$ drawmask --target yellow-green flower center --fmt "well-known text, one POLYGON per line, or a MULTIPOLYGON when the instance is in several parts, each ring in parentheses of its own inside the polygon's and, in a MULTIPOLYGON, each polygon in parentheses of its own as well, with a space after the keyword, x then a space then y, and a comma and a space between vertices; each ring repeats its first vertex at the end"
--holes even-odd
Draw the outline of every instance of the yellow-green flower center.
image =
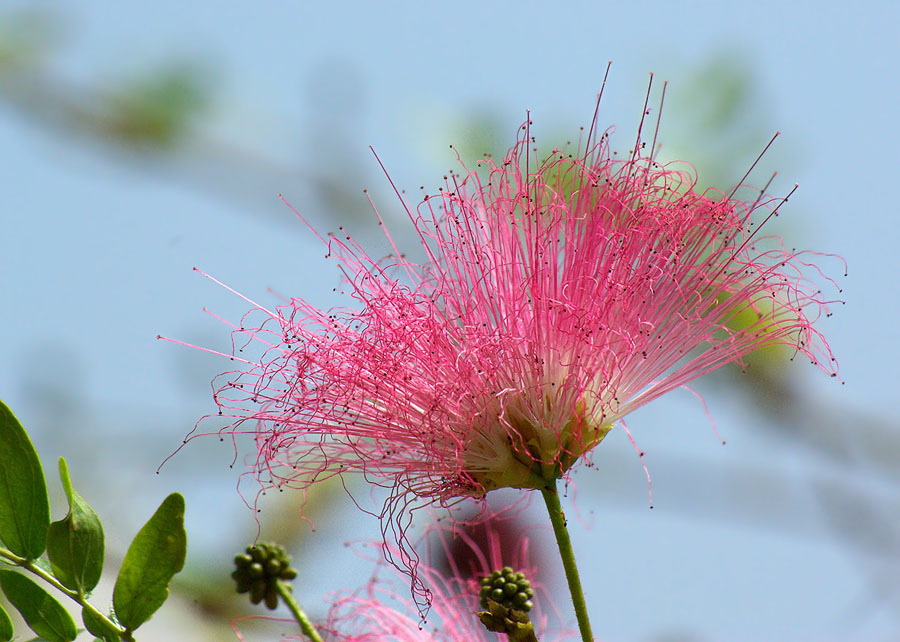
POLYGON ((474 427, 472 439, 467 443, 464 457, 465 474, 486 492, 503 487, 540 489, 555 486, 555 482, 582 456, 591 450, 606 436, 612 426, 593 419, 581 401, 577 402, 572 410, 564 414, 558 403, 545 394, 543 406, 535 410, 519 398, 485 411, 493 416, 478 417, 474 427))

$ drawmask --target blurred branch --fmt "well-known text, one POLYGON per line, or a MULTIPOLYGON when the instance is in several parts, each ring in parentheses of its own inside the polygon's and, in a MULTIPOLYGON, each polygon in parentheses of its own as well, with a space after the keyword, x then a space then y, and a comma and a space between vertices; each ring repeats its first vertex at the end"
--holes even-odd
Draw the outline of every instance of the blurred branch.
MULTIPOLYGON (((312 114, 316 122, 307 122, 308 130, 317 134, 317 159, 313 170, 298 170, 298 163, 287 163, 257 153, 244 146, 204 132, 200 122, 214 110, 211 65, 182 60, 170 60, 118 79, 111 88, 95 83, 72 82, 51 68, 48 34, 57 26, 51 14, 30 13, 23 15, 0 16, 0 99, 19 117, 32 124, 89 145, 172 182, 284 223, 293 221, 275 194, 295 190, 299 184, 313 192, 325 211, 338 218, 353 217, 367 211, 358 190, 347 190, 344 169, 357 165, 344 149, 338 158, 321 148, 323 130, 333 131, 334 110, 320 109, 312 114), (271 195, 268 208, 259 209, 260 195, 271 195)), ((326 95, 335 82, 317 84, 326 95)), ((339 145, 339 134, 330 139, 330 145, 339 145)), ((312 107, 327 105, 329 100, 318 100, 312 107)), ((324 71, 346 73, 345 69, 324 71)))
MULTIPOLYGON (((761 426, 791 441, 801 443, 812 452, 850 470, 866 470, 886 475, 891 483, 900 485, 900 424, 876 417, 860 409, 847 407, 835 402, 811 397, 801 391, 792 380, 778 370, 775 364, 759 363, 757 367, 747 368, 748 376, 731 379, 747 396, 747 402, 765 414, 768 420, 759 422, 761 426)), ((728 374, 735 374, 733 368, 728 374)))
POLYGON ((871 501, 870 497, 860 497, 859 493, 833 480, 819 479, 814 484, 814 490, 823 513, 834 534, 849 548, 850 557, 866 580, 866 591, 855 600, 856 604, 848 604, 844 609, 847 619, 858 619, 862 613, 872 613, 878 606, 889 605, 888 611, 900 624, 900 609, 895 608, 900 602, 900 515, 900 507, 889 502, 887 506, 871 501))

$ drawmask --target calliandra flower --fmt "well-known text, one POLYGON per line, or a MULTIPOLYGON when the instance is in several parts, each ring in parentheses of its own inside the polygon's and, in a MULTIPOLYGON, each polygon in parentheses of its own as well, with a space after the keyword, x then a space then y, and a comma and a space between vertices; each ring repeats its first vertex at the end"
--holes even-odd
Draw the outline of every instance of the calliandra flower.
MULTIPOLYGON (((486 547, 480 547, 463 533, 454 534, 440 528, 435 545, 444 547, 442 555, 449 553, 451 541, 460 536, 473 553, 470 559, 477 560, 475 568, 463 569, 452 564, 449 575, 444 575, 431 566, 422 563, 419 568, 419 577, 431 592, 431 606, 423 620, 418 604, 393 590, 389 579, 378 572, 364 589, 355 593, 336 596, 324 629, 326 641, 357 642, 470 642, 506 641, 508 636, 489 632, 479 620, 479 612, 484 612, 484 578, 514 574, 520 585, 525 577, 534 577, 535 570, 529 562, 529 539, 525 536, 513 543, 501 542, 496 531, 489 530, 486 547)), ((528 605, 520 615, 531 610, 531 598, 536 602, 536 608, 524 618, 526 622, 530 619, 544 642, 571 639, 564 630, 548 635, 546 611, 553 610, 548 593, 539 585, 537 597, 526 579, 528 605)))
MULTIPOLYGON (((220 415, 232 422, 221 431, 252 432, 258 450, 253 472, 264 486, 307 488, 317 481, 354 472, 389 492, 380 516, 385 533, 401 543, 415 507, 431 504, 444 506, 500 488, 551 489, 579 461, 590 463, 590 453, 622 417, 662 395, 766 345, 785 344, 833 376, 837 371, 829 346, 812 324, 827 311, 827 301, 813 280, 827 279, 814 264, 817 254, 787 250, 779 238, 760 236, 760 229, 784 201, 759 192, 748 202, 734 198, 738 191, 697 193, 690 166, 657 163, 638 137, 632 152, 619 158, 609 150, 609 133, 600 134, 595 120, 580 151, 538 156, 526 121, 516 143, 499 163, 486 159, 474 170, 451 174, 438 194, 428 196, 413 210, 401 199, 420 243, 421 262, 404 257, 384 230, 396 253, 386 261, 375 260, 345 231, 322 238, 328 257, 338 260, 353 307, 322 310, 297 297, 272 310, 260 306, 234 331, 234 345, 256 342, 265 349, 256 361, 234 355, 246 368, 221 375, 215 395, 220 415)), ((414 566, 414 554, 403 553, 403 563, 414 566)))

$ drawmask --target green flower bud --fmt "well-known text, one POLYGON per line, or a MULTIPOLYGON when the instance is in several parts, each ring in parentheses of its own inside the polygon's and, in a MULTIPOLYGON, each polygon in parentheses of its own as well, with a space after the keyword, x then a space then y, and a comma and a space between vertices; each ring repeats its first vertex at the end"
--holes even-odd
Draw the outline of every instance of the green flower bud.
POLYGON ((479 594, 481 607, 486 610, 477 613, 479 620, 487 630, 505 634, 510 642, 538 642, 528 612, 533 606, 529 593, 533 596, 533 590, 522 572, 514 572, 511 567, 505 567, 482 579, 479 594))
POLYGON ((513 609, 525 612, 529 611, 533 605, 530 599, 535 595, 530 583, 522 572, 517 572, 507 566, 481 579, 481 589, 479 593, 481 608, 489 609, 489 600, 494 602, 507 609, 513 609))
MULTIPOLYGON (((237 554, 234 559, 235 569, 231 574, 236 584, 237 593, 250 593, 251 602, 257 604, 263 601, 269 609, 277 608, 279 598, 278 583, 293 580, 297 575, 297 570, 290 567, 291 559, 282 546, 276 544, 260 542, 253 546, 247 547, 245 553, 237 554)), ((290 585, 285 586, 290 590, 290 585)))

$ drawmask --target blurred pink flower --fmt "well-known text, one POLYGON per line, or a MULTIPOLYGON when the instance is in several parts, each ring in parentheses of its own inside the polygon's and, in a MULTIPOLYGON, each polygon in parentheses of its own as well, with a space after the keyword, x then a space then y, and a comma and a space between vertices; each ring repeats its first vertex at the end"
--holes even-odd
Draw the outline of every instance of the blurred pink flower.
MULTIPOLYGON (((439 532, 434 545, 443 546, 442 557, 449 552, 453 540, 461 537, 472 552, 470 559, 478 561, 474 569, 462 569, 451 564, 451 573, 445 576, 434 568, 423 564, 419 568, 419 577, 432 593, 428 615, 423 619, 420 613, 420 605, 393 590, 389 578, 376 575, 363 590, 356 593, 335 597, 326 625, 322 627, 328 633, 324 638, 329 642, 482 642, 505 641, 507 636, 489 632, 480 622, 476 613, 484 610, 479 604, 480 579, 505 566, 521 571, 532 581, 536 572, 529 560, 528 537, 520 538, 514 546, 507 542, 502 547, 497 531, 489 529, 487 546, 483 548, 462 533, 439 532)), ((536 607, 529 614, 539 638, 545 642, 575 638, 562 631, 554 633, 548 632, 546 612, 554 608, 548 595, 541 585, 533 585, 537 588, 536 607)))
POLYGON ((325 629, 333 633, 325 639, 349 642, 420 642, 431 641, 436 642, 481 641, 496 640, 500 637, 487 631, 475 615, 478 610, 478 587, 470 587, 455 578, 443 578, 424 565, 419 566, 419 576, 429 587, 431 594, 431 606, 427 620, 423 623, 417 604, 391 589, 389 585, 375 579, 360 593, 337 598, 334 602, 325 629))
POLYGON ((445 505, 498 488, 551 488, 578 460, 585 460, 618 420, 661 395, 765 345, 786 344, 833 376, 837 370, 828 345, 812 324, 827 311, 827 302, 810 277, 824 278, 809 253, 786 250, 779 238, 759 236, 759 214, 767 222, 783 201, 759 193, 750 203, 721 192, 696 193, 690 166, 661 164, 640 153, 641 142, 621 161, 608 151, 608 134, 588 134, 583 153, 556 151, 538 163, 527 123, 520 128, 518 141, 498 165, 487 159, 474 171, 450 175, 441 191, 407 212, 420 242, 421 263, 403 257, 385 231, 397 254, 385 262, 375 260, 345 231, 322 239, 344 273, 355 308, 323 311, 299 298, 271 310, 257 308, 266 319, 257 327, 236 327, 235 344, 257 341, 266 348, 259 361, 244 361, 246 369, 222 374, 214 397, 222 415, 234 421, 224 430, 253 432, 258 452, 253 472, 265 486, 306 488, 318 480, 353 472, 390 491, 381 514, 384 529, 401 542, 415 505, 445 505))

